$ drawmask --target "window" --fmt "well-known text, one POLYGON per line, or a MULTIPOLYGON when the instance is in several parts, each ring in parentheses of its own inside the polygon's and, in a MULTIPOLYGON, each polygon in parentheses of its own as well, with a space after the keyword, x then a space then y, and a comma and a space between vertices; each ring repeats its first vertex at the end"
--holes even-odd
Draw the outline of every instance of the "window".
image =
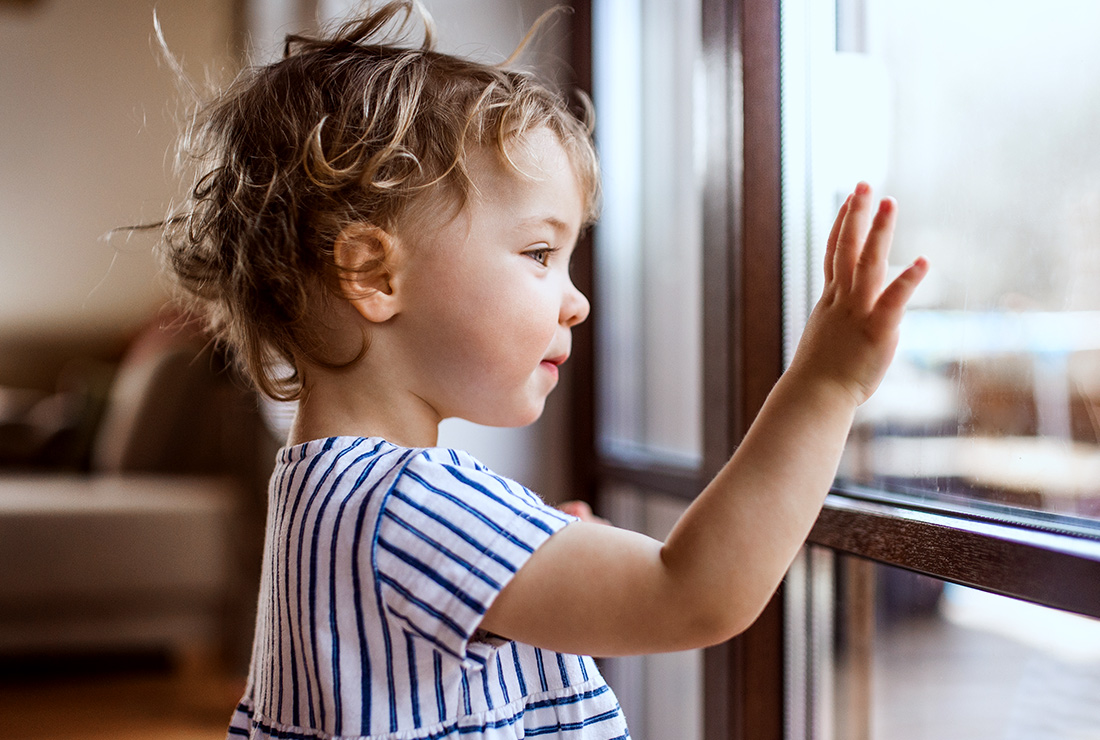
POLYGON ((785 346, 789 355, 818 284, 825 238, 839 202, 860 177, 899 199, 901 215, 894 256, 900 268, 919 254, 929 255, 935 270, 907 313, 897 358, 878 394, 860 411, 831 500, 786 585, 788 738, 1094 737, 1100 724, 1095 701, 1100 659, 1090 648, 1100 637, 1100 433, 1096 389, 1100 384, 1100 300, 1090 288, 1100 276, 1100 153, 1089 143, 1100 122, 1100 81, 1080 71, 1100 66, 1100 55, 1090 31, 1100 20, 1100 8, 1087 1, 999 2, 991 15, 989 3, 891 0, 787 1, 780 2, 785 346))
MULTIPOLYGON (((1100 123, 1097 45, 1090 39, 1100 8, 1088 0, 1047 3, 962 0, 699 0, 697 68, 691 82, 690 123, 674 129, 678 138, 690 131, 696 165, 682 185, 699 186, 699 354, 698 409, 680 408, 681 420, 696 412, 701 436, 677 459, 635 422, 621 426, 606 396, 625 393, 608 368, 595 378, 600 412, 587 453, 596 487, 644 506, 692 496, 727 458, 784 366, 818 290, 823 238, 843 195, 861 178, 899 199, 902 219, 894 250, 899 265, 927 253, 936 272, 909 313, 896 367, 856 424, 840 476, 807 545, 770 607, 746 634, 703 655, 702 737, 708 740, 1078 737, 1095 736, 1096 644, 1100 609, 1100 518, 1096 387, 1100 385, 1100 307, 1094 286, 1100 279, 1100 151, 1091 140, 1100 123), (1023 634, 1068 637, 1059 644, 1022 638, 1023 634), (606 434, 617 433, 634 446, 607 445, 606 434)), ((597 363, 616 356, 607 334, 595 341, 597 363)), ((648 400, 634 376, 626 403, 648 400)), ((612 57, 613 69, 630 79, 632 61, 612 57)), ((644 129, 654 111, 636 107, 630 112, 644 129)))
POLYGON ((592 5, 595 54, 593 92, 598 115, 597 141, 604 175, 604 200, 600 226, 595 232, 596 292, 600 298, 597 340, 603 350, 596 360, 601 389, 597 434, 602 449, 610 456, 644 455, 684 467, 697 465, 701 457, 701 276, 702 210, 699 154, 697 77, 700 65, 699 2, 668 3, 663 0, 599 0, 592 5))
POLYGON ((929 740, 952 737, 981 740, 1096 737, 1100 722, 1100 706, 1095 699, 1100 679, 1100 621, 978 590, 814 547, 789 575, 793 612, 816 615, 809 623, 792 625, 791 635, 807 642, 792 654, 804 657, 791 672, 793 720, 787 730, 788 737, 913 740, 929 740), (816 571, 814 584, 805 576, 816 571))
MULTIPOLYGON (((741 37, 778 37, 778 24, 764 22, 742 32, 739 8, 725 2, 670 3, 653 0, 578 2, 578 19, 595 19, 595 28, 577 25, 581 39, 591 30, 594 89, 599 115, 597 138, 604 157, 608 209, 596 233, 594 369, 579 381, 577 417, 588 419, 589 432, 579 429, 575 466, 611 520, 658 535, 728 458, 738 438, 781 370, 778 139, 777 105, 761 106, 762 118, 749 127, 737 111, 745 90, 777 92, 777 79, 740 73, 741 37), (751 191, 742 189, 743 165, 771 167, 751 191), (777 214, 775 219, 742 219, 744 213, 777 214), (637 308, 643 303, 657 310, 646 314, 637 308)), ((606 670, 632 720, 632 735, 644 739, 729 737, 735 724, 751 738, 781 715, 781 657, 772 651, 781 641, 781 611, 772 607, 754 629, 768 638, 700 652, 610 663, 606 670), (767 701, 752 701, 749 713, 731 712, 731 693, 756 694, 762 686, 774 690, 767 701)), ((582 52, 577 68, 588 67, 582 52)))
POLYGON ((1100 296, 1093 288, 1100 280, 1100 150, 1091 143, 1100 124, 1100 77, 1080 72, 1100 68, 1100 49, 1091 30, 1100 26, 1100 6, 1088 0, 998 3, 994 18, 983 1, 847 0, 834 5, 792 0, 783 3, 785 253, 788 261, 788 336, 796 336, 806 300, 819 292, 819 265, 832 215, 857 178, 865 178, 900 200, 902 217, 893 257, 899 266, 925 253, 935 266, 908 313, 897 358, 878 394, 863 409, 842 473, 843 479, 940 501, 982 501, 1088 518, 1100 514, 1100 296))

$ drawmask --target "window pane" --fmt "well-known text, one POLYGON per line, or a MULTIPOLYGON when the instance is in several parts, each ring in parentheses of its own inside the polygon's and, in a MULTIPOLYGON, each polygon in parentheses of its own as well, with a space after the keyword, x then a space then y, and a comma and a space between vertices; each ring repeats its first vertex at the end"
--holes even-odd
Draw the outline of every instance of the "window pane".
POLYGON ((700 56, 699 2, 668 3, 663 0, 599 0, 593 4, 594 94, 597 113, 597 140, 604 171, 604 210, 595 233, 597 290, 594 314, 598 334, 599 438, 603 450, 628 451, 634 448, 687 465, 696 465, 701 457, 701 170, 696 160, 696 83, 700 56))
POLYGON ((943 582, 885 566, 875 566, 875 629, 870 693, 872 739, 927 740, 955 737, 973 740, 1100 739, 1100 621, 1065 613, 943 582))
POLYGON ((791 724, 787 737, 832 740, 1097 740, 1100 728, 1100 621, 998 596, 848 556, 835 556, 822 548, 808 548, 791 573, 787 586, 797 586, 791 597, 802 607, 789 613, 791 645, 798 680, 791 680, 791 724), (795 613, 812 616, 803 624, 795 613))
POLYGON ((1100 127, 1100 61, 1100 3, 1089 0, 983 2, 978 0, 840 0, 835 6, 801 0, 784 1, 784 137, 787 259, 793 280, 787 297, 789 337, 796 337, 811 296, 816 296, 826 234, 838 204, 859 178, 899 200, 900 218, 892 260, 898 270, 921 253, 930 257, 933 270, 906 317, 897 358, 878 394, 862 410, 841 472, 844 480, 932 497, 960 497, 1085 517, 1100 517, 1100 290, 1100 150, 1094 139, 1100 127))

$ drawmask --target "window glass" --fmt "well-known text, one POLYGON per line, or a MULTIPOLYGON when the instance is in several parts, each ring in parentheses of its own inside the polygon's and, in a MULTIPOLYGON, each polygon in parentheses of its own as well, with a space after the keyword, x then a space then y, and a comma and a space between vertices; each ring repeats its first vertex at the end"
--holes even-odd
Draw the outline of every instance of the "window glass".
POLYGON ((788 737, 821 740, 941 740, 948 737, 970 740, 1093 740, 1100 737, 1100 621, 956 585, 908 571, 813 547, 805 549, 788 576, 788 599, 799 608, 788 610, 788 737))
MULTIPOLYGON (((870 739, 929 740, 951 737, 981 740, 1100 739, 1100 621, 958 586, 886 566, 875 566, 872 585, 875 591, 871 671, 868 695, 870 699, 870 739)), ((838 703, 836 717, 841 718, 859 682, 845 653, 852 640, 838 640, 838 703)))
POLYGON ((789 284, 786 297, 790 352, 812 299, 820 290, 820 264, 833 213, 858 180, 867 178, 880 194, 897 197, 900 217, 892 258, 897 271, 923 253, 933 268, 906 316, 896 360, 876 396, 862 408, 840 473, 843 481, 935 498, 958 498, 1095 519, 1100 516, 1100 280, 1100 98, 1099 4, 1092 0, 1008 1, 994 4, 980 0, 842 0, 835 4, 788 0, 783 1, 784 226, 789 284))
POLYGON ((622 453, 640 452, 693 467, 701 460, 701 168, 697 155, 699 147, 696 82, 700 71, 700 13, 698 1, 669 3, 664 0, 598 0, 593 5, 594 94, 597 117, 596 137, 604 173, 604 207, 595 235, 596 298, 593 313, 600 350, 597 360, 599 444, 604 451, 622 453))

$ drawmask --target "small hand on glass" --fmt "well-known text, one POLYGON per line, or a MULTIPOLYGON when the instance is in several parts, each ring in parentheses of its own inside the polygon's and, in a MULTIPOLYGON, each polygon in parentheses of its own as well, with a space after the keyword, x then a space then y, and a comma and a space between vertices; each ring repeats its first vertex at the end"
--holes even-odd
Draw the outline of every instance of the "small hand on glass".
POLYGON ((841 207, 828 239, 824 267, 825 285, 821 298, 812 312, 791 369, 802 376, 837 384, 850 394, 857 404, 864 403, 877 388, 891 361, 898 342, 898 331, 908 301, 928 270, 928 261, 920 257, 885 287, 889 253, 896 221, 897 203, 891 198, 883 198, 875 208, 870 186, 861 182, 841 207))

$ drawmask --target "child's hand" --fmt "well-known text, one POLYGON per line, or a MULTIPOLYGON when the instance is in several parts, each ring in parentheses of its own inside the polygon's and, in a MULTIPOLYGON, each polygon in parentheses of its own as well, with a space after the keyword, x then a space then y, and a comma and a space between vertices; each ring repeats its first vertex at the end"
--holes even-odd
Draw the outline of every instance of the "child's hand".
POLYGON ((559 504, 558 508, 566 513, 576 517, 582 521, 591 523, 604 524, 610 524, 609 521, 594 514, 590 505, 583 501, 573 500, 559 504))
POLYGON ((866 401, 878 386, 893 356, 898 340, 898 330, 906 304, 929 268, 923 257, 918 259, 884 289, 888 256, 896 219, 897 203, 888 198, 881 201, 875 213, 871 189, 866 183, 860 183, 841 208, 828 239, 825 262, 825 285, 821 298, 811 314, 790 371, 805 381, 820 380, 837 385, 852 396, 857 405, 866 401))

